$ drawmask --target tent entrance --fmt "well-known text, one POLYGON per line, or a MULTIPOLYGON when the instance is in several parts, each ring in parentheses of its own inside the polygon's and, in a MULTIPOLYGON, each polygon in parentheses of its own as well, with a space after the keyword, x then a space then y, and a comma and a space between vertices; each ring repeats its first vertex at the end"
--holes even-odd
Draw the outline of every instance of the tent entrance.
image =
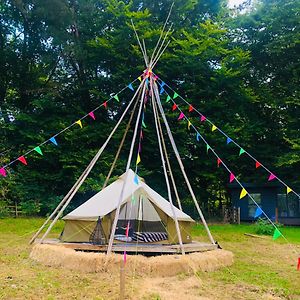
POLYGON ((96 225, 93 231, 90 236, 89 241, 91 243, 95 245, 105 245, 106 243, 106 239, 104 231, 102 225, 101 218, 99 217, 97 221, 96 225))
POLYGON ((116 230, 115 239, 120 241, 133 242, 156 242, 163 241, 168 239, 168 235, 166 229, 166 224, 164 224, 155 208, 155 207, 149 199, 143 195, 139 195, 138 199, 133 199, 125 203, 121 208, 116 230), (128 232, 128 236, 126 236, 126 231, 127 225, 129 229, 128 232))

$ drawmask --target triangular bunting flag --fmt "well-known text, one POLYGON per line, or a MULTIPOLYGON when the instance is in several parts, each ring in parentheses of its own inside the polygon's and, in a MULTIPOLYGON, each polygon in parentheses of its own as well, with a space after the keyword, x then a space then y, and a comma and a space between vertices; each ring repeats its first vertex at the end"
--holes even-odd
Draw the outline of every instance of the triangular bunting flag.
POLYGON ((177 109, 177 105, 175 104, 173 104, 172 109, 172 111, 175 111, 177 109))
POLYGON ((268 181, 271 181, 275 179, 277 177, 272 173, 271 173, 268 179, 268 181))
POLYGON ((207 143, 206 148, 207 152, 208 154, 208 152, 211 148, 207 143))
POLYGON ((104 107, 107 108, 107 102, 106 100, 103 104, 104 107))
POLYGON ((273 235, 273 240, 275 240, 279 238, 281 235, 282 237, 282 233, 277 229, 279 228, 275 228, 273 235))
POLYGON ((217 128, 215 125, 212 125, 211 131, 215 131, 217 128))
POLYGON ((146 86, 148 86, 149 80, 147 77, 145 81, 146 86))
POLYGON ((43 155, 41 148, 38 146, 33 149, 38 153, 38 154, 43 155))
POLYGON ((188 130, 190 130, 191 123, 192 122, 188 121, 188 130))
POLYGON ((244 187, 241 191, 240 195, 240 199, 244 198, 247 194, 247 192, 244 187))
POLYGON ((24 156, 21 156, 17 159, 25 165, 27 165, 27 162, 24 156))
POLYGON ((129 89, 133 91, 134 91, 133 85, 130 83, 128 86, 129 89))
POLYGON ((167 104, 171 99, 170 95, 168 95, 166 100, 167 104))
POLYGON ((174 91, 173 99, 177 98, 179 95, 175 92, 174 91))
POLYGON ((192 112, 194 109, 192 105, 189 105, 189 112, 192 112))
POLYGON ((95 116, 93 111, 92 110, 89 114, 90 117, 94 120, 95 120, 95 116))
POLYGON ((256 160, 255 167, 256 169, 260 167, 261 165, 261 163, 257 161, 256 160))
POLYGON ((298 259, 297 269, 299 272, 300 268, 300 256, 298 259))
POLYGON ((288 194, 293 191, 292 190, 291 188, 287 186, 287 194, 288 194))
POLYGON ((227 146, 231 141, 232 143, 232 139, 228 137, 227 138, 226 142, 227 146))
POLYGON ((244 152, 245 154, 245 150, 242 148, 240 148, 239 155, 240 157, 244 152))
POLYGON ((3 167, 1 168, 0 169, 0 174, 4 177, 6 177, 7 173, 6 175, 6 171, 3 167))
POLYGON ((263 212, 261 208, 259 207, 257 207, 255 213, 254 218, 256 218, 260 216, 263 212))
POLYGON ((163 87, 160 89, 160 95, 164 93, 165 91, 163 87))
POLYGON ((55 138, 56 137, 51 137, 49 140, 56 146, 58 146, 58 144, 55 138))
POLYGON ((144 120, 142 120, 142 126, 145 128, 147 128, 146 123, 145 125, 144 120))
POLYGON ((127 258, 127 254, 125 249, 123 259, 124 260, 124 264, 126 264, 127 258))
POLYGON ((160 85, 161 89, 164 85, 165 87, 165 82, 162 81, 160 85))
POLYGON ((196 135, 196 139, 199 143, 200 140, 200 136, 201 137, 198 131, 196 135))
POLYGON ((138 177, 135 173, 134 180, 134 182, 137 186, 139 184, 138 177))
POLYGON ((178 118, 178 120, 182 120, 184 117, 184 116, 183 112, 181 112, 178 118))
POLYGON ((119 98, 117 93, 116 96, 115 94, 113 98, 117 100, 119 103, 119 98))
POLYGON ((140 163, 141 159, 139 153, 137 156, 136 165, 138 165, 140 163))
POLYGON ((81 120, 79 120, 74 123, 78 124, 81 128, 83 128, 82 125, 82 124, 81 120))
POLYGON ((230 178, 229 182, 232 183, 234 181, 235 177, 236 176, 232 173, 230 173, 230 178))
POLYGON ((218 156, 217 161, 217 166, 219 167, 222 162, 222 161, 218 156))
POLYGON ((204 115, 201 115, 200 121, 203 122, 207 119, 206 118, 204 115))
POLYGON ((139 81, 142 81, 142 77, 140 75, 138 78, 139 81))

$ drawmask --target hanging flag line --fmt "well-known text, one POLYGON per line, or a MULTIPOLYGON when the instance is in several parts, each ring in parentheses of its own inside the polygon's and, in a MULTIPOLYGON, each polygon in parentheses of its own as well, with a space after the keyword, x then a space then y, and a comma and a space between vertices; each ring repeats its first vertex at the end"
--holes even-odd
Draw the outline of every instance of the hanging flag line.
MULTIPOLYGON (((200 121, 204 122, 205 121, 206 121, 212 126, 211 129, 213 131, 217 130, 225 136, 227 144, 231 143, 231 142, 237 146, 240 150, 239 155, 240 156, 244 153, 248 155, 251 159, 255 161, 256 165, 256 169, 260 167, 264 168, 269 174, 268 181, 272 181, 272 180, 276 179, 282 184, 286 187, 286 193, 288 194, 291 192, 295 194, 300 199, 300 195, 286 184, 285 182, 275 175, 264 165, 260 162, 253 156, 247 151, 244 149, 236 142, 227 135, 224 131, 219 128, 210 120, 185 99, 175 91, 166 83, 161 79, 157 77, 160 82, 161 90, 160 89, 161 95, 164 91, 168 94, 167 102, 173 98, 166 92, 166 91, 164 87, 165 86, 169 88, 173 93, 174 91, 173 99, 174 99, 178 97, 182 99, 188 106, 189 104, 189 112, 193 111, 197 112, 200 116, 200 121)), ((177 105, 176 103, 173 105, 177 105)))
MULTIPOLYGON (((176 102, 172 99, 170 99, 173 103, 173 109, 175 105, 176 107, 180 112, 180 116, 179 114, 178 120, 183 120, 185 119, 188 123, 188 129, 193 128, 196 133, 196 138, 198 142, 200 137, 205 144, 206 144, 207 151, 207 153, 210 149, 215 156, 216 156, 218 165, 218 167, 221 163, 228 172, 229 172, 230 176, 230 181, 231 183, 234 179, 236 181, 241 188, 240 197, 240 199, 244 198, 247 195, 254 202, 257 207, 258 210, 266 217, 270 223, 274 228, 273 240, 275 240, 281 236, 283 237, 288 244, 290 244, 286 237, 285 237, 274 223, 263 210, 251 195, 247 191, 243 185, 233 174, 229 168, 220 157, 216 152, 209 144, 204 137, 200 134, 198 130, 180 108, 176 102)), ((295 250, 294 248, 295 252, 298 252, 295 250)), ((168 93, 167 94, 169 97, 168 93)))
POLYGON ((107 100, 82 117, 57 133, 34 148, 26 152, 22 155, 6 164, 1 167, 0 168, 0 175, 2 175, 2 177, 6 177, 7 173, 7 167, 18 161, 19 161, 25 165, 27 165, 27 162, 25 157, 29 154, 35 150, 38 154, 43 155, 43 153, 40 147, 44 145, 45 144, 50 142, 56 146, 58 146, 58 144, 55 138, 76 124, 81 128, 83 128, 82 121, 84 119, 89 116, 90 117, 94 120, 96 120, 95 115, 94 113, 103 106, 107 109, 107 103, 113 99, 115 99, 119 103, 119 99, 118 95, 128 88, 134 92, 133 83, 136 81, 141 77, 138 77, 122 89, 117 93, 112 96, 107 100))

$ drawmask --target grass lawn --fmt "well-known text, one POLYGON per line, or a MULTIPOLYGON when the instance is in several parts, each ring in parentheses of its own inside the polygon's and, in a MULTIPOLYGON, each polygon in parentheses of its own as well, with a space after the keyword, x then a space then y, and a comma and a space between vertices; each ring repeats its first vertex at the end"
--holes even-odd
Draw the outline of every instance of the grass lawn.
MULTIPOLYGON (((271 237, 255 238, 243 235, 246 233, 255 233, 255 227, 249 224, 243 225, 225 225, 218 224, 210 226, 213 236, 224 249, 232 251, 235 256, 235 262, 231 267, 212 272, 198 272, 193 275, 181 274, 175 277, 157 278, 126 278, 126 289, 127 299, 186 299, 190 300, 207 299, 300 299, 300 271, 296 270, 297 259, 300 255, 300 227, 283 227, 281 230, 291 244, 286 243, 282 237, 273 242, 271 237)), ((34 231, 38 229, 44 220, 36 218, 23 218, 21 219, 0 219, 0 299, 118 299, 119 285, 119 278, 115 275, 103 273, 93 273, 89 274, 58 268, 51 268, 35 263, 29 259, 30 247, 28 242, 34 231)), ((193 228, 194 239, 203 241, 206 239, 203 227, 199 225, 193 228)), ((53 236, 57 237, 64 223, 60 222, 54 229, 53 236)))

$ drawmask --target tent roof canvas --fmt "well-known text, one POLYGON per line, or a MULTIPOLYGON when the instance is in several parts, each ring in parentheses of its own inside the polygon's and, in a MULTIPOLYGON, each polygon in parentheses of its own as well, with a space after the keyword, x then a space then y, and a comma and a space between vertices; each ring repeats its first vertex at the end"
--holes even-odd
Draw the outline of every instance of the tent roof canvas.
MULTIPOLYGON (((102 217, 116 210, 126 174, 126 172, 114 182, 96 194, 80 206, 68 214, 62 219, 66 220, 95 219, 102 217)), ((174 219, 174 218, 170 202, 165 199, 151 188, 138 177, 138 184, 135 183, 135 176, 138 176, 130 169, 127 171, 128 177, 121 204, 123 204, 131 200, 131 195, 134 193, 135 197, 142 194, 148 198, 151 202, 165 213, 171 218, 174 219)), ((192 218, 174 206, 175 215, 179 221, 184 221, 195 222, 192 218)))

